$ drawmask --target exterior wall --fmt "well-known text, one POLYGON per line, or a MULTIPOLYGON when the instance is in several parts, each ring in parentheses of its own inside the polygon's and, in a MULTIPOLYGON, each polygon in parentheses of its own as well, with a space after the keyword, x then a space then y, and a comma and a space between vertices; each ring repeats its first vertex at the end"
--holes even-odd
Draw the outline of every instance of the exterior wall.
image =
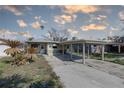
POLYGON ((39 44, 39 53, 42 54, 46 54, 47 52, 47 44, 39 44))
POLYGON ((30 43, 32 44, 27 44, 26 48, 33 47, 37 49, 37 54, 46 54, 47 46, 45 43, 40 43, 42 44, 38 43, 40 44, 36 43, 30 43))
POLYGON ((47 53, 49 56, 53 56, 53 51, 52 44, 47 44, 47 53))
POLYGON ((59 47, 60 49, 59 45, 53 43, 49 43, 48 45, 47 43, 47 53, 50 57, 51 56, 58 54, 60 51, 59 47), (54 46, 55 45, 57 46, 54 46), (55 47, 57 48, 54 48, 55 47))
POLYGON ((59 44, 51 43, 30 43, 32 44, 28 44, 27 47, 28 49, 28 47, 32 47, 37 48, 37 54, 46 54, 50 56, 52 56, 60 52, 60 48, 59 44))

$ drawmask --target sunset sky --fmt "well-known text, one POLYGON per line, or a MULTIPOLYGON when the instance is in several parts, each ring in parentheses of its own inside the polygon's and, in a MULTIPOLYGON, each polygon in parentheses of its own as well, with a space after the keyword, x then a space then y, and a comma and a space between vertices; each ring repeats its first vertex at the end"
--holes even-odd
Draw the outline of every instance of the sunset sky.
POLYGON ((33 5, 35 6, 0 6, 0 37, 15 39, 24 40, 27 38, 32 36, 37 39, 40 38, 42 38, 42 35, 46 35, 47 37, 47 31, 50 31, 52 27, 53 28, 57 29, 57 31, 64 30, 64 29, 69 32, 71 36, 75 36, 81 39, 100 39, 104 38, 108 36, 119 35, 123 36, 124 35, 124 31, 122 30, 124 26, 123 22, 119 21, 124 19, 124 6, 77 6, 46 6, 40 5, 42 6, 37 6, 33 5), (42 24, 44 27, 45 28, 41 30, 40 27, 42 24))

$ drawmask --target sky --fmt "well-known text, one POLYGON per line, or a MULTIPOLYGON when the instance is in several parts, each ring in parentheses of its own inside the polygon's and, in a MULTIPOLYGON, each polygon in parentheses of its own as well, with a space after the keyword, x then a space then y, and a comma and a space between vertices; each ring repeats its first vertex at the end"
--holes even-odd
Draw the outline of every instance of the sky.
POLYGON ((84 5, 83 6, 79 5, 75 5, 71 6, 71 5, 62 6, 58 5, 58 6, 43 5, 37 6, 39 5, 25 6, 26 5, 20 6, 22 5, 14 6, 2 6, 1 4, 0 9, 0 37, 5 38, 23 40, 25 40, 30 37, 34 37, 36 39, 42 38, 43 35, 48 36, 48 31, 51 31, 51 28, 55 28, 58 31, 66 30, 67 31, 70 33, 70 38, 72 37, 76 37, 80 39, 94 39, 96 40, 105 38, 108 36, 112 36, 116 35, 123 36, 124 34, 123 28, 124 24, 121 20, 124 20, 124 6, 117 6, 119 5, 113 6, 115 5, 109 6, 105 5, 105 6, 84 5), (40 26, 44 26, 44 29, 41 29, 40 26))

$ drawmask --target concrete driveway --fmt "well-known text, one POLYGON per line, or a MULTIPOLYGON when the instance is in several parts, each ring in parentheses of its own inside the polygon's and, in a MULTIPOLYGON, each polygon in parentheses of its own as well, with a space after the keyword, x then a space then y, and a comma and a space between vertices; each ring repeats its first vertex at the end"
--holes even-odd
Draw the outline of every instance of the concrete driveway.
POLYGON ((123 88, 124 86, 124 79, 122 79, 114 75, 112 75, 106 72, 87 66, 89 65, 80 64, 82 63, 77 63, 69 61, 63 61, 56 57, 49 57, 45 55, 46 60, 47 60, 52 67, 53 69, 60 78, 60 79, 63 83, 65 87, 70 88, 123 88))

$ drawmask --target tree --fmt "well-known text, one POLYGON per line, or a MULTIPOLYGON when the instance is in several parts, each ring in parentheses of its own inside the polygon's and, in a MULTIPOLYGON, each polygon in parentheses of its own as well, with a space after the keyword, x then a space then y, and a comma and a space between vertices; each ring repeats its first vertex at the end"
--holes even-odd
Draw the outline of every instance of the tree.
POLYGON ((29 40, 27 41, 31 41, 35 38, 31 37, 27 39, 29 40))
POLYGON ((70 35, 68 31, 66 30, 67 29, 58 31, 54 28, 52 28, 50 29, 52 30, 47 32, 48 36, 45 36, 43 35, 44 38, 48 40, 55 41, 64 41, 68 40, 68 39, 70 35))
POLYGON ((36 48, 30 47, 27 49, 27 55, 26 56, 29 62, 33 62, 35 59, 36 58, 37 58, 36 54, 37 50, 36 48))
POLYGON ((4 50, 4 52, 8 55, 12 55, 10 56, 15 57, 15 55, 21 52, 21 50, 17 47, 23 44, 19 41, 17 40, 11 40, 7 39, 9 40, 4 39, 0 39, 1 43, 2 41, 1 45, 5 45, 10 47, 4 50))

